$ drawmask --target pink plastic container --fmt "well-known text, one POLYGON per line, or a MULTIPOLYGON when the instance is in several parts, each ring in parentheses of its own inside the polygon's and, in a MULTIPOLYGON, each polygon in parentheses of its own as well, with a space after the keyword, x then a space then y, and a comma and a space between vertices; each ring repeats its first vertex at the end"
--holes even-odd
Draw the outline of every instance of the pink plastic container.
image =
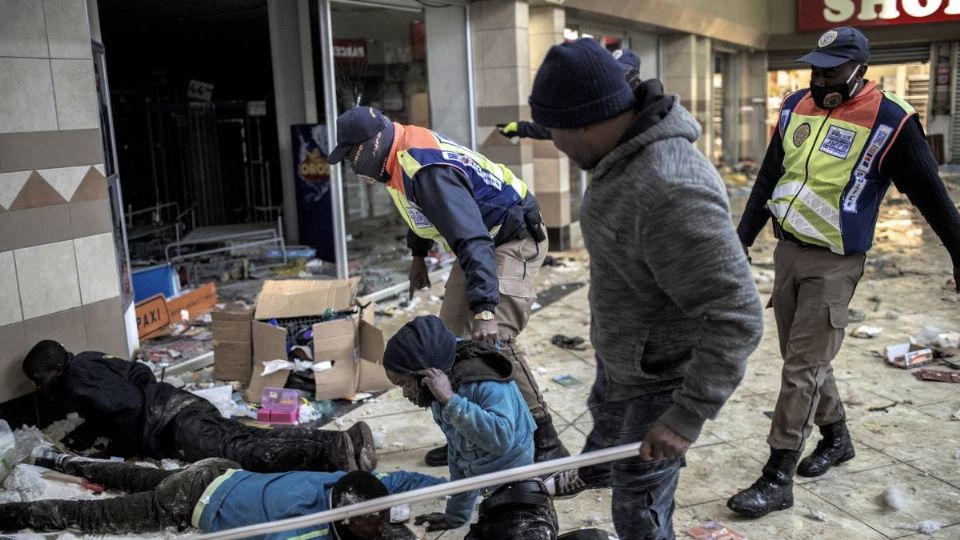
POLYGON ((300 390, 268 387, 263 390, 260 409, 257 414, 257 421, 266 423, 294 425, 298 423, 298 415, 300 403, 300 390))

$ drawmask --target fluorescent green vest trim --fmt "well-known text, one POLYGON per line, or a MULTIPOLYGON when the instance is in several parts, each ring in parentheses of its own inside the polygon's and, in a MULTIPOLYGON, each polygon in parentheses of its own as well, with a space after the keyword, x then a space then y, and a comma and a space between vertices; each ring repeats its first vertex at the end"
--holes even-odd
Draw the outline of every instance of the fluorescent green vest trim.
POLYGON ((844 250, 840 220, 840 207, 841 199, 859 157, 870 136, 871 129, 827 116, 811 116, 793 113, 783 136, 784 160, 784 174, 778 182, 769 203, 770 210, 784 229, 804 242, 825 247, 836 253, 843 254, 844 250))

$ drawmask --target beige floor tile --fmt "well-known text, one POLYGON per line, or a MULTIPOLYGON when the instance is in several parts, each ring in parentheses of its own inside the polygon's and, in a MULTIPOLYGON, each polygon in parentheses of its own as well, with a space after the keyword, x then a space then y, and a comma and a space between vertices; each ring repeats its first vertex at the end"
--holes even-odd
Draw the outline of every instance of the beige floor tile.
MULTIPOLYGON (((955 422, 960 420, 960 397, 951 400, 924 406, 915 406, 914 408, 924 413, 941 420, 945 420, 955 422)), ((960 429, 960 422, 952 425, 957 429, 960 429)))
POLYGON ((687 454, 687 466, 681 472, 676 498, 678 505, 687 507, 719 499, 725 499, 751 484, 759 474, 764 456, 755 456, 740 450, 731 443, 723 443, 704 447, 691 449, 687 454))
POLYGON ((705 428, 724 441, 734 441, 751 438, 766 438, 770 427, 770 420, 763 412, 773 410, 776 402, 777 393, 773 392, 762 394, 745 394, 741 391, 737 391, 728 401, 721 410, 717 419, 705 423, 705 428))
POLYGON ((804 487, 888 536, 894 538, 908 535, 917 522, 924 520, 935 520, 945 525, 960 523, 960 514, 957 510, 959 503, 956 488, 931 476, 926 476, 908 465, 901 464, 843 476, 827 483, 811 483, 804 487), (905 504, 901 510, 894 510, 884 505, 883 492, 891 485, 899 485, 905 497, 905 504))
POLYGON ((885 538, 882 534, 820 498, 802 488, 794 488, 795 506, 787 510, 774 512, 760 519, 748 519, 734 513, 726 507, 726 500, 719 500, 687 508, 695 514, 698 522, 710 520, 718 521, 751 540, 805 540, 809 539, 880 540, 885 538), (811 511, 820 511, 826 513, 827 521, 822 521, 811 516, 811 511))
POLYGON ((910 407, 898 406, 890 409, 886 412, 868 412, 862 416, 851 416, 848 423, 854 438, 886 454, 903 461, 910 461, 918 458, 934 449, 953 449, 960 448, 960 429, 956 423, 935 419, 910 407))

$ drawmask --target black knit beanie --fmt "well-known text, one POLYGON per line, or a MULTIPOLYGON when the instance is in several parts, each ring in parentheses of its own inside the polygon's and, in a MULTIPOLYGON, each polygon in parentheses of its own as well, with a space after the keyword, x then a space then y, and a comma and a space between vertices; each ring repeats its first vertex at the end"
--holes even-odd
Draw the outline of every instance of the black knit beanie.
POLYGON ((601 122, 629 110, 636 103, 632 91, 624 76, 624 70, 608 51, 592 38, 581 39, 552 46, 537 72, 529 102, 534 121, 548 128, 577 128, 601 122))
POLYGON ((384 351, 383 364, 386 369, 396 373, 407 374, 430 368, 436 368, 446 372, 453 366, 456 354, 457 338, 443 323, 437 316, 419 316, 403 326, 388 342, 384 351))

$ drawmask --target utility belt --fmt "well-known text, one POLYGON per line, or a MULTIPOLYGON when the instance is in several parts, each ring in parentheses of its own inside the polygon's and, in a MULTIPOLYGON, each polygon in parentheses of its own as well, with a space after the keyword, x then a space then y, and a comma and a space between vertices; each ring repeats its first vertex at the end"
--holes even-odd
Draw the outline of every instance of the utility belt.
POLYGON ((488 514, 504 507, 514 508, 518 505, 537 506, 549 506, 553 503, 550 495, 542 481, 534 479, 529 479, 502 485, 490 495, 484 499, 480 506, 480 514, 488 514))
POLYGON ((830 249, 824 246, 807 243, 800 240, 795 236, 782 228, 778 220, 774 216, 772 220, 774 232, 774 236, 779 240, 787 241, 806 249, 816 249, 830 251, 830 249))

